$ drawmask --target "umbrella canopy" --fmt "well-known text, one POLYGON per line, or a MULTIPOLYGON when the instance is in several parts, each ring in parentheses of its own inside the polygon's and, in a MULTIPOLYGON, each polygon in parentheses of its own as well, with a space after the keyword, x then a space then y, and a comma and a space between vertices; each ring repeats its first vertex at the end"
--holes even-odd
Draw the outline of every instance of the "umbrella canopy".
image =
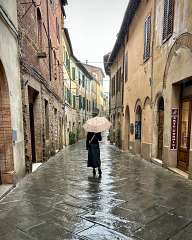
POLYGON ((110 122, 104 117, 95 117, 93 118, 92 118, 86 121, 87 122, 83 125, 83 129, 84 128, 86 132, 92 132, 96 133, 101 132, 108 130, 111 126, 112 125, 111 122, 110 122))

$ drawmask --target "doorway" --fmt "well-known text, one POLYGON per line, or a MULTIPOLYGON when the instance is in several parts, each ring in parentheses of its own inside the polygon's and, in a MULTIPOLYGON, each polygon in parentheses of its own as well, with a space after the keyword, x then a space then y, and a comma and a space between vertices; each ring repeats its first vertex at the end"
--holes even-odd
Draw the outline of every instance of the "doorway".
POLYGON ((139 105, 136 110, 135 128, 135 137, 136 149, 135 149, 137 154, 140 154, 141 152, 141 137, 142 131, 141 133, 142 124, 141 119, 142 121, 142 110, 140 105, 139 105))
POLYGON ((180 107, 180 111, 179 138, 178 157, 177 167, 182 170, 185 171, 189 170, 188 169, 189 163, 190 140, 191 130, 191 124, 192 104, 192 100, 189 100, 185 99, 187 100, 182 100, 180 107))
POLYGON ((34 88, 28 87, 28 91, 29 107, 29 116, 30 132, 31 148, 32 163, 36 163, 36 145, 35 122, 35 108, 36 100, 38 93, 38 92, 33 89, 34 88))
POLYGON ((190 81, 187 81, 181 85, 181 93, 180 108, 179 112, 180 112, 179 120, 178 149, 177 167, 182 170, 184 171, 188 171, 189 164, 190 146, 190 142, 192 127, 192 80, 188 80, 190 81))
MULTIPOLYGON (((10 101, 9 94, 9 89, 3 65, 0 60, 0 184, 2 184, 3 179, 2 180, 2 176, 3 172, 9 171, 14 169, 13 154, 12 136, 11 115, 10 101)), ((3 182, 3 183, 7 183, 5 182, 3 182)))
POLYGON ((163 156, 163 142, 164 126, 164 101, 162 96, 159 100, 158 107, 158 137, 157 154, 157 158, 161 160, 162 160, 163 156))
POLYGON ((127 105, 125 113, 125 130, 124 128, 125 132, 124 141, 125 141, 124 146, 125 150, 129 150, 130 133, 130 115, 129 108, 127 105))

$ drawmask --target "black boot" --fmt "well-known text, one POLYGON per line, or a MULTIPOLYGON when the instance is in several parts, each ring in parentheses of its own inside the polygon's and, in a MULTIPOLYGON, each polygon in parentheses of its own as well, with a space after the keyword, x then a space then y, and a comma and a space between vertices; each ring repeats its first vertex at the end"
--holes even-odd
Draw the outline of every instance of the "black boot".
POLYGON ((96 171, 94 167, 93 169, 93 175, 95 176, 96 175, 96 171))
POLYGON ((98 172, 100 177, 102 176, 102 172, 100 168, 98 168, 98 172))

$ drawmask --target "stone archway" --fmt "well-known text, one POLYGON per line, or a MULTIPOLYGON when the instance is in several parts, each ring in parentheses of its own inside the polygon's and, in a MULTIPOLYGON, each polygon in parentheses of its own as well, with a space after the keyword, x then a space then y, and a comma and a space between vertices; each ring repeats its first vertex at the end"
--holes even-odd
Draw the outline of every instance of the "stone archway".
POLYGON ((3 183, 7 183, 6 175, 4 173, 14 170, 13 157, 12 134, 11 119, 10 101, 9 96, 9 90, 8 85, 5 74, 4 68, 0 60, 0 173, 1 171, 0 178, 0 182, 3 183))
POLYGON ((129 108, 127 105, 125 112, 125 121, 124 125, 125 123, 124 128, 124 145, 123 143, 124 147, 123 145, 124 150, 129 150, 130 133, 130 113, 129 108))
POLYGON ((163 79, 163 88, 166 88, 169 82, 170 72, 172 73, 171 76, 172 74, 171 78, 174 80, 170 83, 173 84, 178 82, 181 80, 192 76, 191 63, 191 61, 187 61, 188 59, 192 57, 192 52, 191 54, 192 46, 192 34, 187 32, 182 34, 177 38, 177 39, 173 45, 169 53, 166 64, 163 79), (177 66, 181 66, 178 69, 177 66), (181 57, 182 55, 182 59, 180 59, 181 57))

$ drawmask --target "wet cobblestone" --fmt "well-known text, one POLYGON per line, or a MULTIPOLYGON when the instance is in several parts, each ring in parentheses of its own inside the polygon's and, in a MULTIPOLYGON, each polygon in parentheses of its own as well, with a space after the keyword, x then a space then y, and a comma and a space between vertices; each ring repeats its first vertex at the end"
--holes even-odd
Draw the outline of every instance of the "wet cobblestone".
POLYGON ((191 205, 192 193, 192 182, 184 179, 167 170, 152 164, 138 157, 126 152, 123 153, 104 141, 101 145, 102 167, 103 174, 102 178, 92 176, 92 170, 86 168, 87 152, 85 149, 85 142, 82 141, 77 144, 66 148, 40 167, 37 171, 23 179, 13 191, 0 201, 0 239, 5 240, 64 240, 68 239, 101 240, 105 239, 114 240, 165 240, 169 239, 178 240, 192 240, 192 209, 191 205))

